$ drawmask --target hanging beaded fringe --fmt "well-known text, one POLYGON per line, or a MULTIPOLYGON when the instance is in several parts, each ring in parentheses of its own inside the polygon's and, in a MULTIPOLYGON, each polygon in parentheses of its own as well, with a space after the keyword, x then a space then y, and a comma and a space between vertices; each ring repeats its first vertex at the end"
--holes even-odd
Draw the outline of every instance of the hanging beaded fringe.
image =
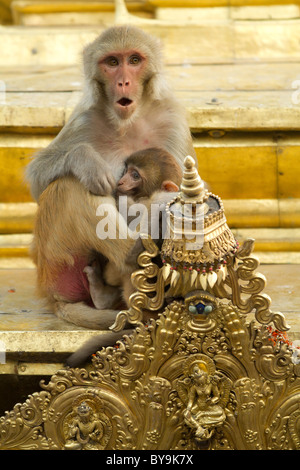
POLYGON ((197 288, 205 291, 208 287, 213 288, 215 284, 220 283, 225 281, 227 274, 227 265, 226 260, 222 259, 213 265, 201 265, 191 266, 184 265, 182 268, 177 265, 171 265, 163 259, 163 263, 162 274, 163 278, 166 283, 169 281, 171 287, 175 287, 180 280, 182 280, 183 284, 195 289, 197 288))

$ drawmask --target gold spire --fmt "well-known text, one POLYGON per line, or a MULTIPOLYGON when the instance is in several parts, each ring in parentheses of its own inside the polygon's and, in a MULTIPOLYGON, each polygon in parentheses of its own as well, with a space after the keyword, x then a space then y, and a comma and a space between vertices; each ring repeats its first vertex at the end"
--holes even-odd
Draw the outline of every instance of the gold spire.
POLYGON ((225 281, 227 275, 226 258, 233 256, 237 249, 237 243, 227 224, 223 205, 220 198, 206 190, 196 168, 194 159, 188 155, 184 161, 184 169, 180 192, 175 198, 166 205, 166 214, 169 215, 168 221, 170 233, 164 240, 161 250, 161 255, 163 263, 163 278, 166 283, 170 281, 170 295, 176 294, 176 290, 185 285, 185 291, 198 288, 205 291, 213 289, 215 285, 225 281))
POLYGON ((181 185, 180 187, 183 198, 193 198, 197 197, 197 199, 203 198, 205 192, 204 184, 199 175, 195 166, 195 161, 191 156, 187 156, 184 161, 185 170, 184 171, 181 185))

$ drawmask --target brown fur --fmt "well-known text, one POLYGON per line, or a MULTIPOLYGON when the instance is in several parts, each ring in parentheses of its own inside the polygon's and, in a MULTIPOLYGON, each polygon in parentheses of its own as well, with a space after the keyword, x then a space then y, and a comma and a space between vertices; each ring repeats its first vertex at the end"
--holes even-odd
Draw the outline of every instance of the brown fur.
POLYGON ((36 218, 34 232, 34 240, 31 252, 34 261, 37 267, 37 282, 41 294, 49 296, 49 300, 55 300, 55 292, 52 292, 52 287, 64 265, 73 265, 75 256, 86 257, 87 264, 95 258, 95 252, 105 252, 106 257, 113 262, 123 264, 134 241, 118 239, 114 240, 108 239, 104 241, 97 237, 96 228, 99 219, 96 215, 96 210, 99 204, 106 202, 111 204, 113 208, 117 211, 114 198, 110 197, 104 198, 90 194, 76 178, 69 176, 51 183, 41 196, 36 218))
POLYGON ((107 201, 107 196, 112 193, 127 156, 137 151, 157 146, 172 154, 182 168, 185 155, 195 155, 188 125, 183 110, 170 90, 162 68, 162 58, 158 41, 142 31, 132 26, 117 26, 107 30, 85 49, 83 55, 85 82, 82 99, 75 109, 66 125, 49 146, 38 153, 28 167, 27 174, 32 193, 40 205, 34 234, 33 257, 37 265, 39 289, 52 301, 57 302, 54 307, 57 315, 79 325, 97 328, 106 327, 109 320, 113 323, 117 311, 101 309, 101 311, 86 307, 85 313, 81 302, 72 303, 54 291, 62 266, 71 266, 78 255, 87 256, 87 263, 91 262, 90 254, 101 253, 111 262, 122 265, 131 249, 132 240, 99 240, 95 230, 98 220, 94 210, 99 204, 107 201), (119 51, 125 58, 133 50, 140 53, 144 61, 140 73, 132 76, 137 76, 130 99, 134 102, 134 112, 127 118, 116 111, 114 94, 118 95, 117 81, 113 92, 112 84, 103 73, 100 63, 107 55, 119 51))
MULTIPOLYGON (((172 155, 160 149, 151 149, 137 152, 126 160, 126 165, 132 165, 139 171, 143 170, 143 172, 146 176, 145 180, 149 183, 146 187, 142 185, 139 196, 134 198, 134 200, 139 200, 143 197, 143 202, 146 206, 148 215, 151 212, 151 203, 165 203, 170 199, 170 195, 164 192, 158 191, 162 186, 166 179, 172 181, 179 186, 182 176, 181 170, 172 155)), ((126 260, 126 268, 120 269, 120 263, 109 262, 106 266, 104 272, 105 281, 112 286, 122 286, 122 295, 128 307, 130 306, 130 297, 134 292, 134 288, 131 280, 131 276, 134 271, 139 268, 137 261, 137 257, 143 250, 143 246, 139 238, 132 248, 126 260)), ((109 344, 113 337, 108 335, 104 336, 103 334, 95 337, 88 341, 73 354, 68 359, 67 364, 73 367, 77 366, 84 362, 87 358, 99 348, 109 344)), ((145 322, 150 318, 157 318, 156 312, 148 312, 144 311, 143 316, 145 322)), ((101 291, 97 292, 97 285, 92 298, 103 295, 101 291)), ((120 339, 125 333, 129 334, 129 330, 121 332, 120 336, 115 338, 120 339)), ((94 290, 94 286, 91 286, 91 290, 94 290)))

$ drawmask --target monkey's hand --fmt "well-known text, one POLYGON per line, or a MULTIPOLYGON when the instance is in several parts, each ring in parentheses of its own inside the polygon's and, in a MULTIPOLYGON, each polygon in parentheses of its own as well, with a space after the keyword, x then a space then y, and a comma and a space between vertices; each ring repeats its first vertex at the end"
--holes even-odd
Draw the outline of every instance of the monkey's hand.
POLYGON ((71 172, 83 185, 87 190, 96 195, 103 196, 111 194, 116 185, 115 179, 106 161, 95 151, 91 145, 87 144, 81 144, 76 149, 72 149, 69 153, 67 160, 67 170, 71 172))
POLYGON ((84 170, 84 174, 78 175, 80 181, 85 187, 88 190, 93 194, 103 196, 111 194, 116 186, 116 182, 108 166, 104 160, 99 166, 99 162, 97 165, 93 165, 93 161, 90 161, 84 170))

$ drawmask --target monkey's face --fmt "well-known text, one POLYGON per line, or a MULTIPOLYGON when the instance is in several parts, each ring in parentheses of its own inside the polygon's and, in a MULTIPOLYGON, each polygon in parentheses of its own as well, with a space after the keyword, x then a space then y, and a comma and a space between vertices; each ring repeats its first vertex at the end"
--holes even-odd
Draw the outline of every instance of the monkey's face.
POLYGON ((101 78, 106 90, 106 95, 109 101, 109 105, 115 112, 120 119, 127 119, 132 116, 140 101, 143 93, 144 74, 146 66, 146 58, 138 52, 134 50, 113 52, 101 59, 98 64, 101 78))
POLYGON ((125 169, 124 173, 118 183, 117 190, 117 196, 122 195, 135 196, 142 191, 143 183, 143 179, 138 169, 133 166, 129 166, 129 167, 125 169))

